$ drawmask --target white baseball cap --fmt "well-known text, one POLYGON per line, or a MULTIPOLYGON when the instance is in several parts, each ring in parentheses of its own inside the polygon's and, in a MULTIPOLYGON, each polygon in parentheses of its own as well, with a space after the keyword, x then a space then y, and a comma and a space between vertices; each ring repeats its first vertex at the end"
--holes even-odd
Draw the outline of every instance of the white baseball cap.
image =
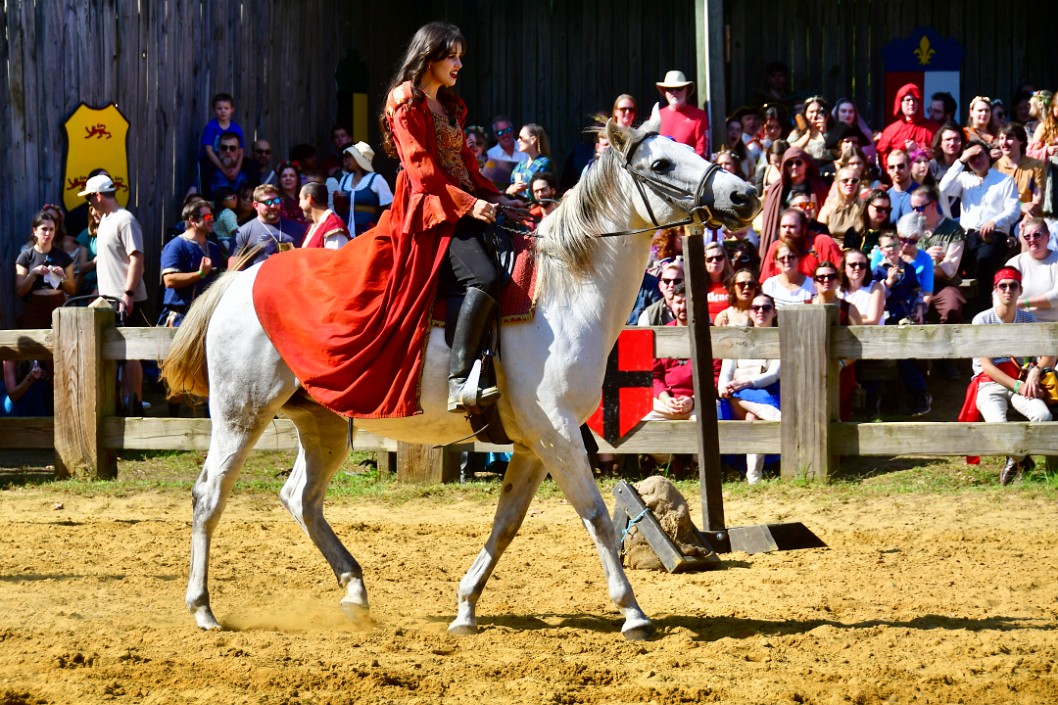
POLYGON ((99 174, 88 179, 86 182, 84 190, 78 193, 78 197, 84 197, 91 194, 100 193, 112 193, 117 190, 112 179, 105 174, 99 174))

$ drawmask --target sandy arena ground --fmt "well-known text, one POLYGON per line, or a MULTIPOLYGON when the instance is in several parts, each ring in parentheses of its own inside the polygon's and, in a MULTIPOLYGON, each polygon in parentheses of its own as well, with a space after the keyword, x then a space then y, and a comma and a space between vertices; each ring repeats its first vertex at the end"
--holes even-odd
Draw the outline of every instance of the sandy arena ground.
POLYGON ((0 492, 0 704, 75 703, 267 703, 374 703, 430 704, 587 703, 1058 703, 1058 534, 1052 502, 1020 496, 1014 487, 957 496, 891 497, 847 502, 806 492, 754 494, 726 504, 730 524, 801 520, 830 544, 828 549, 754 555, 730 554, 718 571, 687 575, 631 572, 638 599, 659 627, 655 640, 627 644, 602 582, 599 561, 571 508, 557 498, 535 502, 520 536, 502 560, 479 605, 480 635, 449 637, 456 585, 488 533, 493 506, 469 501, 441 506, 422 501, 395 507, 364 500, 330 501, 328 516, 365 569, 376 628, 356 631, 338 611, 339 590, 324 562, 276 500, 259 495, 234 495, 215 543, 211 580, 214 609, 228 631, 200 633, 183 606, 188 560, 190 499, 174 493, 121 498, 64 496, 44 487, 0 492))

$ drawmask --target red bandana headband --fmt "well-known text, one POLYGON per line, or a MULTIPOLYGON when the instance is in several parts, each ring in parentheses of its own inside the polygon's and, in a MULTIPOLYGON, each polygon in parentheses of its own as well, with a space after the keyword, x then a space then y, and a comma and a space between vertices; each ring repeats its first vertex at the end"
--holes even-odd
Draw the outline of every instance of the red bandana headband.
POLYGON ((1016 269, 1009 267, 1004 267, 997 271, 994 277, 993 284, 994 288, 1001 280, 1013 280, 1019 283, 1019 286, 1022 282, 1022 274, 1016 269))

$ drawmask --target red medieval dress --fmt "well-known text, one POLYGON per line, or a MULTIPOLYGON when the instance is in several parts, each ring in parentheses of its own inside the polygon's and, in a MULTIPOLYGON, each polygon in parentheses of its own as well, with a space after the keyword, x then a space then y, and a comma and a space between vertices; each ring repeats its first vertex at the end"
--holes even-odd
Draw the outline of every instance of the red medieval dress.
POLYGON ((422 412, 418 404, 420 381, 438 275, 457 221, 470 213, 478 196, 499 194, 492 183, 480 175, 476 159, 461 135, 467 109, 462 101, 449 93, 444 99, 452 123, 436 123, 423 94, 407 82, 390 93, 385 110, 403 169, 398 173, 392 207, 382 213, 378 225, 337 250, 303 249, 274 255, 264 262, 254 284, 253 298, 256 312, 269 339, 313 399, 341 415, 359 418, 407 417, 422 412))

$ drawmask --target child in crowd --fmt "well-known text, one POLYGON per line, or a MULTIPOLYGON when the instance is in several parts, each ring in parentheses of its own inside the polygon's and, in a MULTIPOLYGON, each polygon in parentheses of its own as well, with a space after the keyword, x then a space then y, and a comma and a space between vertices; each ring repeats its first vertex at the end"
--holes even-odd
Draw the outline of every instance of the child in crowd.
POLYGON ((234 240, 235 232, 239 225, 237 216, 235 211, 238 203, 236 191, 228 187, 222 187, 217 189, 214 195, 215 204, 218 211, 214 224, 214 233, 227 258, 231 253, 231 245, 234 240))
POLYGON ((874 279, 884 284, 888 292, 886 303, 887 325, 906 323, 922 323, 925 309, 922 296, 922 291, 914 268, 901 259, 898 239, 895 234, 888 232, 881 235, 879 239, 879 248, 882 254, 882 261, 873 271, 874 279))
MULTIPOLYGON (((240 146, 245 150, 245 140, 242 129, 232 118, 235 109, 233 97, 229 94, 221 92, 213 96, 211 103, 215 118, 209 121, 204 128, 200 142, 201 184, 208 184, 214 172, 223 169, 218 152, 218 142, 221 134, 228 132, 238 133, 240 146)), ((235 167, 235 171, 241 171, 242 167, 243 154, 241 149, 235 167)))

